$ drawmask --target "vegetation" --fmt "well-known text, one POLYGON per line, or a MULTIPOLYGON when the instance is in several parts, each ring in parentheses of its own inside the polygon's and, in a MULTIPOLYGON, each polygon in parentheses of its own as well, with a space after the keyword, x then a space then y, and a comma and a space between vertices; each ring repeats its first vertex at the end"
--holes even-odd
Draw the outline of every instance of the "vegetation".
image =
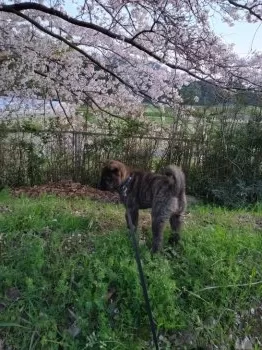
POLYGON ((154 108, 147 108, 144 119, 131 119, 124 121, 113 118, 106 118, 97 119, 95 123, 90 120, 89 129, 84 129, 88 133, 65 131, 63 126, 54 120, 50 120, 48 132, 44 132, 35 121, 21 121, 18 125, 2 123, 0 137, 0 171, 2 175, 0 185, 18 186, 23 185, 32 185, 71 178, 76 181, 92 185, 96 185, 102 161, 110 158, 121 160, 129 165, 140 168, 156 170, 167 164, 174 163, 182 166, 187 176, 187 193, 203 198, 208 201, 231 207, 243 207, 262 200, 262 117, 261 108, 239 105, 228 106, 224 105, 208 108, 199 106, 173 111, 167 108, 164 112, 154 108), (18 132, 7 132, 16 125, 18 132))
MULTIPOLYGON (((140 247, 154 317, 157 324, 161 349, 229 349, 248 341, 256 349, 262 346, 261 298, 262 294, 261 258, 262 170, 261 55, 255 52, 244 58, 239 56, 214 31, 208 18, 218 15, 221 20, 232 25, 238 21, 259 22, 261 18, 255 0, 248 1, 245 5, 228 0, 168 1, 86 1, 68 2, 59 0, 51 3, 44 1, 1 1, 0 10, 0 67, 0 110, 0 189, 9 186, 33 185, 69 179, 92 185, 96 185, 102 162, 108 158, 119 159, 131 166, 154 170, 171 163, 181 165, 187 176, 187 192, 236 210, 200 205, 193 207, 187 215, 181 245, 175 248, 167 245, 160 255, 151 256, 150 218, 147 211, 141 216, 140 247), (146 109, 145 102, 155 106, 146 109)), ((63 199, 45 195, 40 198, 14 197, 5 189, 0 192, 0 350, 40 350, 131 349, 152 349, 152 341, 133 252, 124 220, 123 207, 82 199, 63 199)), ((170 229, 166 228, 166 242, 170 229)))
POLYGON ((182 97, 185 104, 204 106, 213 106, 226 104, 233 105, 237 105, 242 104, 248 106, 261 106, 261 94, 254 90, 243 90, 244 86, 241 82, 236 80, 234 85, 243 89, 236 92, 224 90, 219 87, 215 86, 204 81, 194 81, 187 85, 182 86, 180 93, 182 97))
MULTIPOLYGON (((32 349, 131 349, 151 349, 149 327, 132 248, 125 227, 123 207, 78 199, 61 199, 49 196, 33 199, 25 197, 14 198, 4 189, 0 194, 0 340, 13 349, 25 350, 32 349)), ((158 325, 162 349, 179 349, 224 347, 228 349, 247 335, 255 345, 261 340, 261 320, 258 314, 262 293, 261 257, 262 253, 261 226, 262 207, 258 205, 248 211, 237 210, 233 211, 207 206, 198 205, 190 209, 186 217, 181 246, 175 250, 166 244, 163 253, 152 257, 149 250, 151 237, 149 216, 147 212, 141 214, 140 247, 154 316, 158 325)), ((170 232, 166 227, 166 238, 170 232)))

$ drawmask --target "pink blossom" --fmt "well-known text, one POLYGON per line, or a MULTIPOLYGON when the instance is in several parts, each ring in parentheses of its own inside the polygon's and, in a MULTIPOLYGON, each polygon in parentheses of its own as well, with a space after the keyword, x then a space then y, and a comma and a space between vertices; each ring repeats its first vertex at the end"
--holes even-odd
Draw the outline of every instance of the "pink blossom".
POLYGON ((242 82, 243 87, 261 89, 261 54, 256 53, 244 60, 234 53, 232 46, 227 45, 211 30, 208 17, 213 10, 219 11, 223 20, 232 24, 239 19, 247 21, 262 21, 262 5, 254 0, 237 1, 225 0, 157 0, 98 0, 76 1, 72 2, 77 13, 70 14, 70 9, 65 6, 65 1, 60 0, 51 2, 43 1, 28 2, 2 1, 0 7, 0 94, 23 97, 27 96, 48 99, 57 99, 75 106, 79 103, 85 103, 99 113, 106 111, 123 117, 140 111, 142 101, 150 100, 157 104, 166 104, 174 106, 182 101, 178 90, 184 84, 195 79, 205 80, 225 88, 235 80, 242 82))

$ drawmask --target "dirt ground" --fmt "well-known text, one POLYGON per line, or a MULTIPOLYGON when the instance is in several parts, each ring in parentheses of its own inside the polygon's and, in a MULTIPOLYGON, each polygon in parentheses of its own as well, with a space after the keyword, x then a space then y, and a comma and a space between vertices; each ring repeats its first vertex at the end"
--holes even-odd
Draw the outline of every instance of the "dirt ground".
POLYGON ((84 198, 88 197, 92 199, 109 203, 118 203, 120 202, 118 194, 100 190, 86 185, 82 185, 79 183, 75 183, 69 180, 56 183, 50 183, 43 185, 36 185, 32 187, 20 187, 12 189, 12 194, 15 196, 19 196, 22 194, 26 194, 29 196, 35 197, 39 196, 43 194, 53 194, 58 196, 71 197, 77 197, 84 198))

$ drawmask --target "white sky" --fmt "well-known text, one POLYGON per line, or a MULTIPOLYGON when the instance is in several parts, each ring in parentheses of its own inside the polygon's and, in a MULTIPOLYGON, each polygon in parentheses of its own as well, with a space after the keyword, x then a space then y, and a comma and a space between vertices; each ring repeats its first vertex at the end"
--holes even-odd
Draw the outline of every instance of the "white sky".
POLYGON ((225 42, 230 44, 233 43, 235 48, 235 51, 242 56, 248 55, 253 51, 262 51, 262 22, 252 23, 242 22, 238 22, 233 26, 231 27, 227 24, 223 22, 217 17, 214 17, 210 19, 214 32, 222 37, 225 42))

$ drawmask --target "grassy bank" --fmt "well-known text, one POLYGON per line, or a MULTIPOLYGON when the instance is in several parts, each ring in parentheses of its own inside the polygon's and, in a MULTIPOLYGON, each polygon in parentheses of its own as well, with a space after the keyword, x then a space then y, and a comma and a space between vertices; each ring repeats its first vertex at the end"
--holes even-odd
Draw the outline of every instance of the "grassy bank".
MULTIPOLYGON (((0 341, 14 349, 80 349, 151 349, 149 328, 135 262, 125 226, 122 206, 103 204, 89 200, 64 199, 47 196, 40 199, 31 199, 24 197, 14 199, 5 191, 1 191, 0 199, 0 341)), ((142 213, 140 223, 141 242, 140 247, 154 316, 159 328, 161 348, 166 349, 211 349, 215 346, 228 348, 248 335, 254 344, 262 341, 261 332, 262 322, 259 314, 262 292, 262 272, 261 268, 262 246, 262 207, 257 207, 250 211, 229 211, 219 208, 197 206, 189 209, 183 233, 183 240, 179 249, 174 249, 165 244, 165 249, 160 255, 151 257, 149 250, 151 242, 150 217, 148 213, 142 213)), ((170 232, 167 226, 166 239, 170 232)))

